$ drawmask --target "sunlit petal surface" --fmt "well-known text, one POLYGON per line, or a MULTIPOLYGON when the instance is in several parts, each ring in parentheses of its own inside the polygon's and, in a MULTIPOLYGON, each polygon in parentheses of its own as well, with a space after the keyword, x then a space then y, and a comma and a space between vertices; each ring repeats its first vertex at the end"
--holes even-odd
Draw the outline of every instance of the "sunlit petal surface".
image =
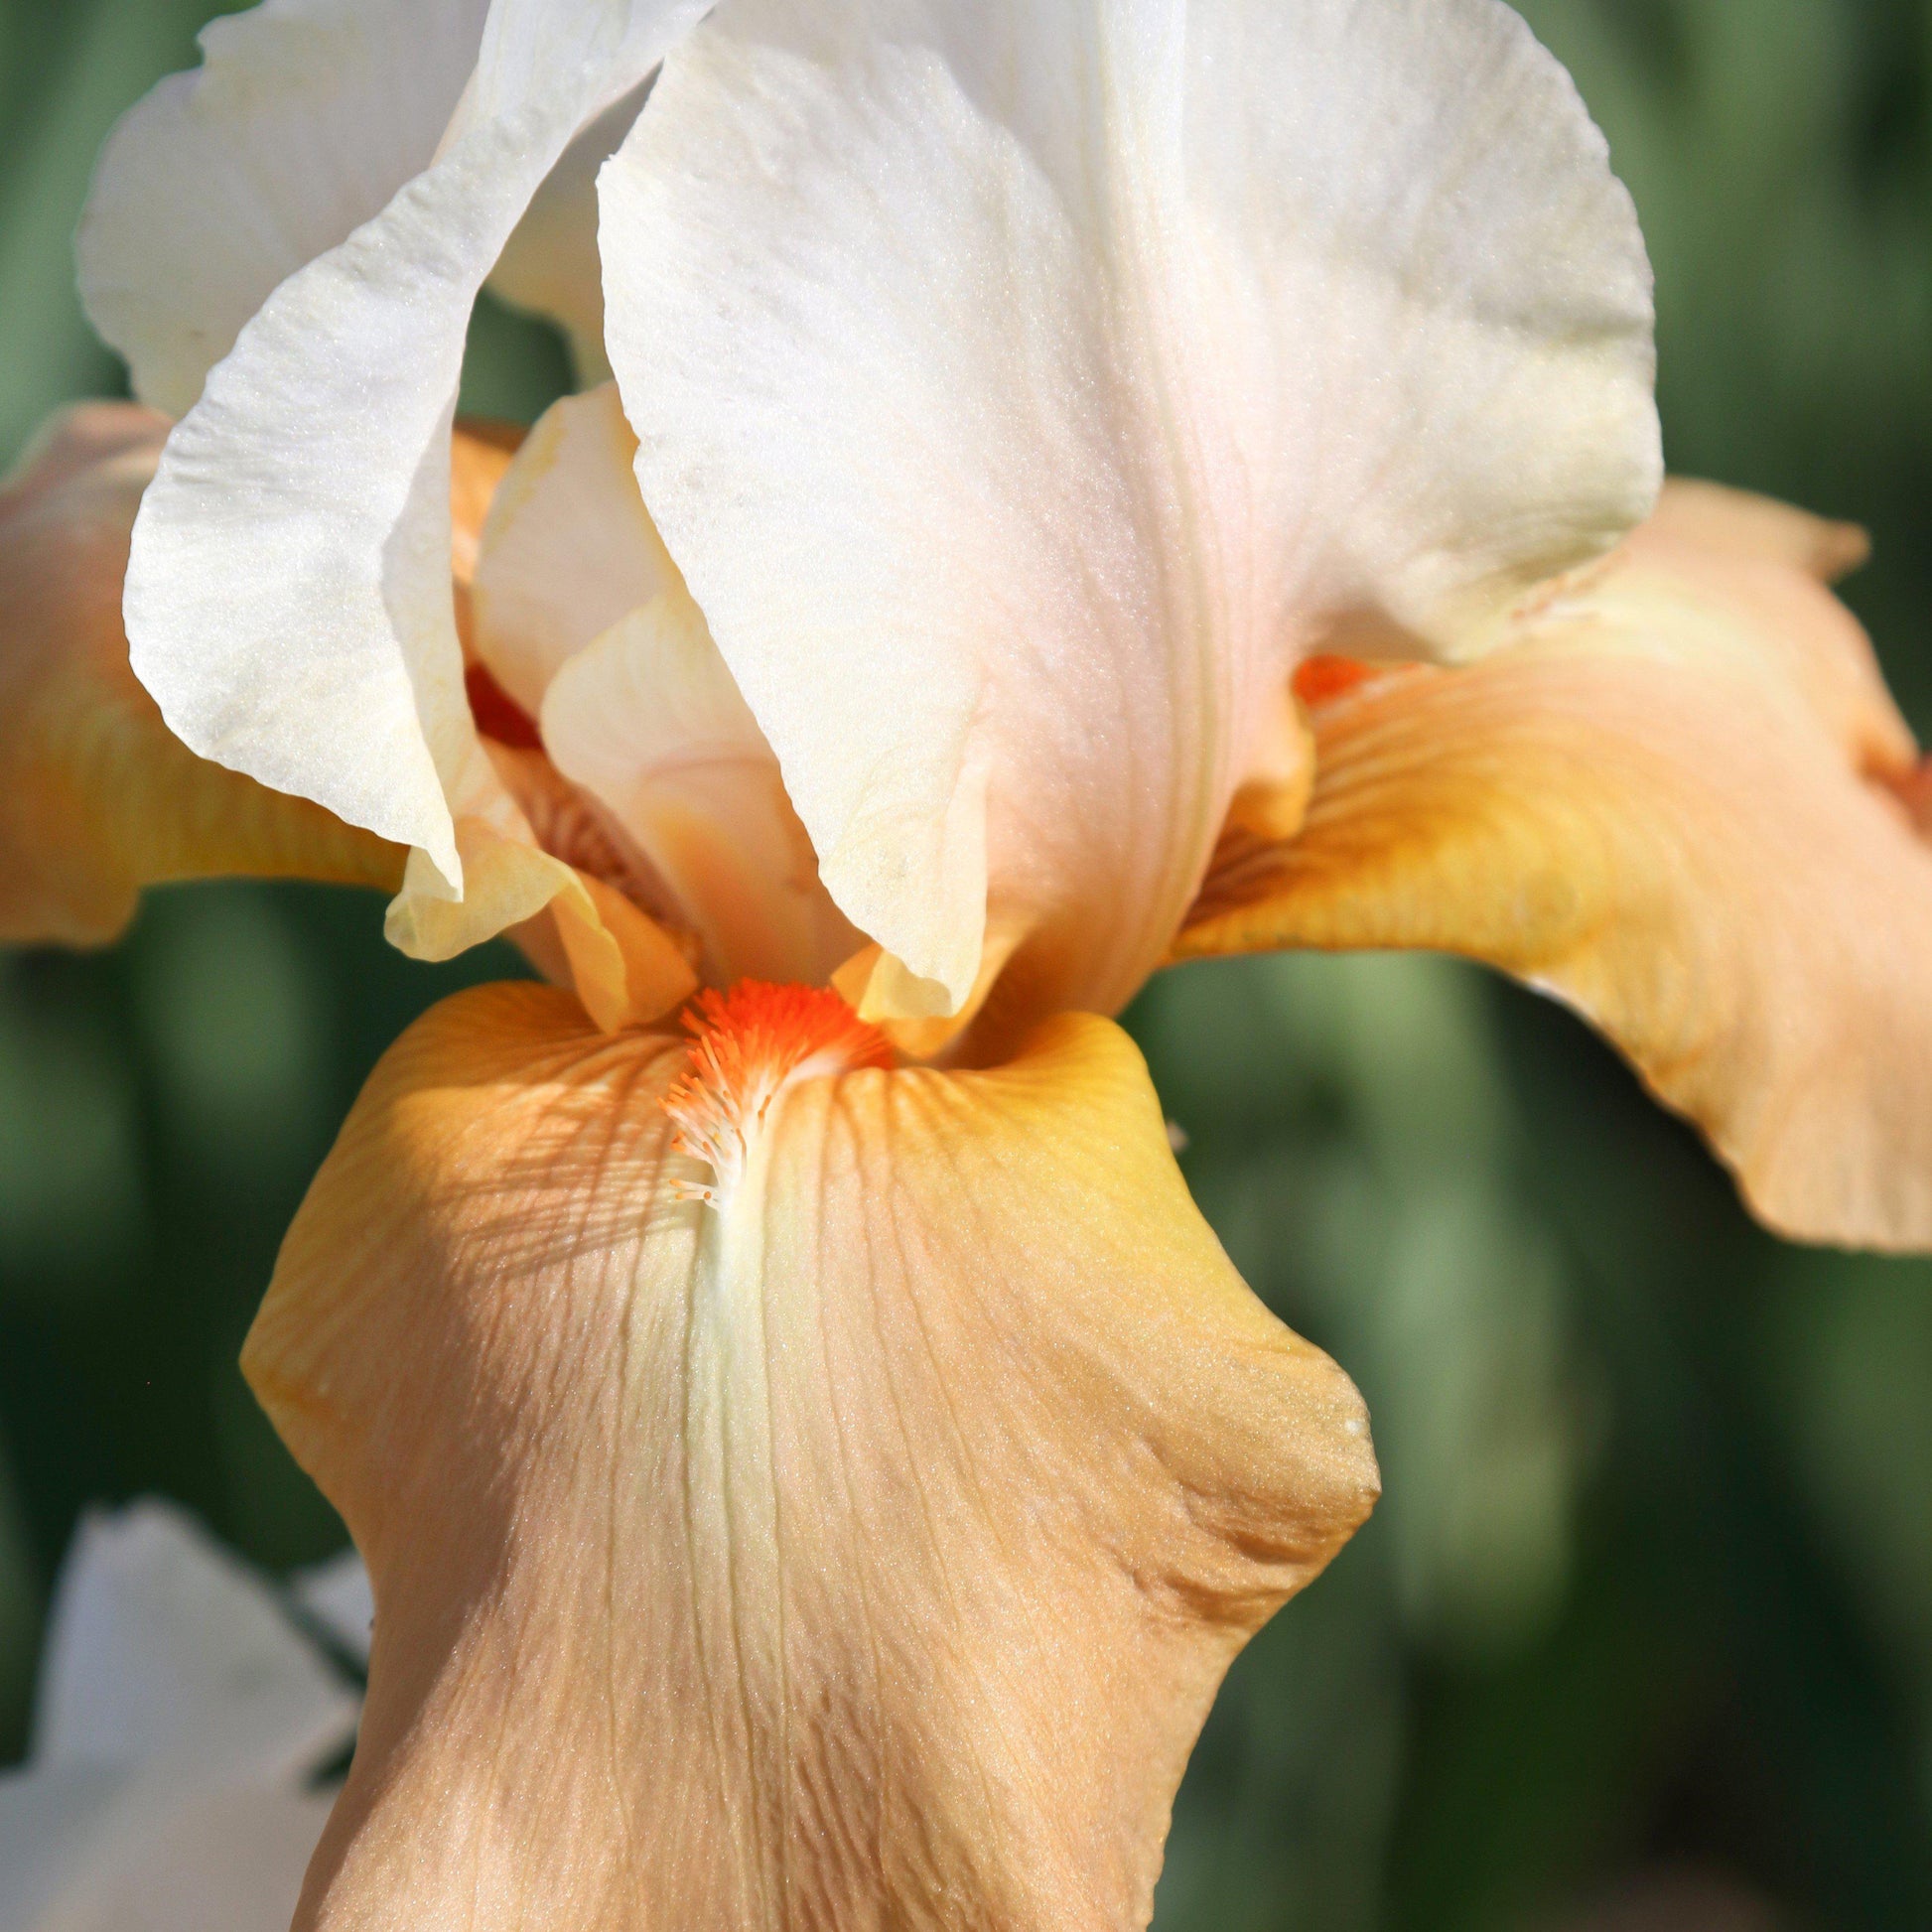
POLYGON ((203 68, 165 79, 123 120, 101 156, 77 242, 81 294, 95 330, 128 360, 138 396, 174 416, 184 415, 199 399, 207 376, 279 284, 379 214, 399 189, 429 166, 477 62, 488 0, 270 0, 250 11, 213 21, 202 34, 203 68))
POLYGON ((136 534, 126 602, 135 668, 180 737, 204 755, 318 802, 420 853, 419 888, 458 897, 464 880, 455 822, 481 783, 448 566, 451 422, 473 301, 538 188, 581 127, 634 88, 697 11, 699 0, 498 0, 490 11, 476 70, 431 165, 345 242, 284 281, 250 323, 172 438, 136 534))
POLYGON ((738 1, 673 54, 633 134, 602 177, 609 346, 634 427, 643 494, 783 768, 838 903, 901 965, 881 1011, 952 1013, 974 995, 989 921, 1028 933, 1010 971, 1007 1027, 1059 1005, 1115 1010, 1157 961, 1192 897, 1235 792, 1256 769, 1282 779, 1282 689, 1297 656, 1339 634, 1393 653, 1478 652, 1528 585, 1604 548, 1649 509, 1657 480, 1648 272, 1632 209, 1566 75, 1494 0, 1125 0, 738 1))
MULTIPOLYGON (((484 754, 467 760, 462 784, 450 794, 465 877, 465 894, 455 900, 423 853, 413 854, 385 925, 390 941, 418 960, 444 961, 508 931, 549 976, 574 988, 599 1024, 612 1030, 656 1019, 686 998, 696 984, 690 962, 649 912, 667 910, 649 891, 638 893, 605 828, 588 820, 586 802, 541 754, 535 721, 494 678, 512 679, 526 658, 481 649, 480 638, 492 634, 486 580, 497 503, 511 478, 527 478, 533 464, 545 472, 545 426, 527 440, 520 431, 468 421, 459 424, 452 445, 452 565, 455 609, 466 661, 465 704, 484 754)), ((560 563, 579 561, 582 551, 559 543, 560 563)), ((546 522, 543 534, 561 538, 567 519, 546 522)), ((634 483, 621 473, 618 479, 635 498, 634 483)), ((525 520, 513 512, 508 522, 520 532, 525 520)), ((525 619, 527 597, 510 614, 525 619)))
POLYGON ((495 496, 482 534, 476 593, 478 654, 503 689, 533 721, 539 717, 551 681, 563 664, 621 621, 681 583, 644 506, 633 473, 636 442, 611 384, 556 403, 529 433, 495 496))
POLYGON ((1560 591, 1484 663, 1456 671, 1408 669, 1353 685, 1314 708, 1318 776, 1306 832, 1284 846, 1232 849, 1180 938, 1182 955, 1283 945, 1433 948, 1482 957, 1576 1005, 1627 1052, 1661 1098, 1701 1123, 1764 1219, 1797 1236, 1894 1249, 1932 1246, 1932 859, 1907 814, 1917 756, 1857 623, 1818 581, 1862 555, 1860 535, 1765 502, 1695 485, 1669 490, 1662 511, 1602 573, 1560 591))
POLYGON ((717 1003, 703 1061, 670 1039, 599 1037, 560 994, 519 986, 464 997, 422 1022, 378 1071, 296 1224, 245 1356, 249 1374, 293 1448, 345 1512, 369 1560, 378 1606, 369 1703, 351 1781, 313 1870, 299 1925, 935 1927, 1131 1927, 1145 1922, 1173 1789, 1222 1671, 1256 1626, 1323 1565, 1371 1504, 1377 1483, 1361 1406, 1347 1380, 1251 1298, 1188 1201, 1139 1055, 1105 1022, 1057 1022, 1010 1068, 977 1076, 860 1069, 885 1049, 831 995, 756 989, 717 1003))
POLYGON ((736 685, 644 507, 632 469, 636 445, 613 384, 556 403, 525 440, 496 493, 481 538, 475 599, 475 650, 499 690, 519 708, 531 751, 542 750, 550 772, 521 765, 524 807, 549 850, 563 849, 527 793, 541 779, 561 814, 573 815, 632 860, 627 890, 691 937, 695 957, 716 985, 744 977, 821 985, 864 944, 822 888, 810 842, 786 795, 775 757, 736 685))

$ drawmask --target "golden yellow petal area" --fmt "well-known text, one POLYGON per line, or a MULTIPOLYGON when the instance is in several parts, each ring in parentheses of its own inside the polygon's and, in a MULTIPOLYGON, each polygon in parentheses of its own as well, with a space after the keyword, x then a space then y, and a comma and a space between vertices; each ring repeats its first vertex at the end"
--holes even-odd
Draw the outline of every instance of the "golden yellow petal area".
POLYGON ((1668 491, 1661 513, 1596 574, 1555 590, 1503 648, 1466 670, 1403 670, 1353 685, 1313 711, 1319 766, 1307 829, 1285 846, 1229 852, 1175 945, 1179 957, 1284 946, 1436 949, 1480 957, 1571 1002, 1623 1048, 1661 1098, 1702 1125, 1765 1221, 1797 1237, 1896 1249, 1932 1248, 1932 855, 1914 834, 1899 795, 1915 772, 1915 746, 1883 687, 1864 633, 1818 580, 1858 558, 1858 533, 1755 499, 1698 484, 1668 491))
POLYGON ((679 1007, 698 987, 696 972, 669 934, 619 890, 538 846, 526 823, 499 825, 481 815, 463 814, 454 823, 467 886, 461 901, 421 887, 432 872, 422 854, 412 855, 404 893, 389 906, 384 930, 391 943, 412 959, 446 962, 498 935, 509 936, 547 979, 572 989, 598 1026, 607 1033, 648 1025, 679 1007))
POLYGON ((132 524, 170 426, 165 418, 131 405, 97 402, 57 418, 0 491, 0 943, 103 944, 125 929, 144 885, 224 874, 314 879, 393 889, 402 875, 403 853, 307 801, 286 796, 196 757, 174 737, 130 669, 120 608, 132 524))
POLYGON ((1371 1507, 1378 1483, 1361 1402, 1338 1368, 1268 1315, 1240 1281, 1187 1198, 1140 1056, 1107 1022, 1053 1022, 1010 1066, 980 1074, 877 1070, 751 1084, 745 1159, 730 1178, 673 1152, 664 1096, 695 1063, 678 1041, 597 1035, 558 993, 508 986, 462 997, 421 1022, 378 1069, 293 1228, 244 1366, 289 1444, 344 1512, 370 1563, 378 1606, 369 1697, 355 1766, 305 1889, 298 1927, 840 1932, 1083 1932, 1145 1925, 1176 1779, 1226 1664, 1275 1608, 1318 1572, 1371 1507))

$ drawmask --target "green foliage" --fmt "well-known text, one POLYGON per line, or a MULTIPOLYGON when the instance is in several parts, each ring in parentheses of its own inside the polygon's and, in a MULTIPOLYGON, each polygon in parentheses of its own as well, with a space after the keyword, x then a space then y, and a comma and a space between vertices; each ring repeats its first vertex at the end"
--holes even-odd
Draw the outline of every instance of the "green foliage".
MULTIPOLYGON (((1389 1492, 1372 1525, 1237 1665, 1181 1794, 1160 1932, 1470 1932, 1578 1924, 1587 1902, 1659 1867, 1701 1867, 1769 1902, 1764 1923, 1904 1932, 1932 1918, 1932 1271, 1783 1249, 1750 1228, 1709 1161, 1566 1016, 1445 961, 1302 959, 1195 967, 1156 984, 1133 1017, 1171 1111, 1189 1134, 1188 1176, 1239 1265, 1271 1303, 1353 1371, 1373 1408, 1389 1492)), ((406 1020, 463 981, 514 969, 502 953, 432 973, 386 951, 374 902, 317 891, 219 887, 156 895, 128 946, 106 956, 0 959, 0 1756, 20 1741, 41 1596, 83 1502, 165 1489, 271 1565, 323 1554, 341 1532, 252 1409, 232 1362, 282 1229, 363 1074, 406 1020)), ((1879 562, 1852 588, 1909 709, 1932 722, 1932 9, 1922 0, 1530 0, 1531 23, 1571 66, 1642 209, 1659 277, 1661 390, 1673 467, 1771 490, 1871 526, 1879 562)), ((118 383, 72 300, 69 246, 94 151, 114 116, 160 72, 188 62, 204 0, 0 0, 0 455, 62 399, 118 383)), ((555 339, 499 309, 480 314, 467 406, 527 419, 563 380, 555 339)), ((1707 1926, 1711 1914, 1662 1906, 1647 1925, 1707 1926)))
POLYGON ((1243 1271, 1280 1313, 1346 1363, 1368 1397, 1388 1488, 1384 1505, 1323 1581, 1279 1617, 1235 1668, 1181 1796, 1159 1932, 1214 1928, 1537 1928, 1646 1869, 1721 1870, 1783 1903, 1792 1925, 1906 1928, 1931 1921, 1932 1573, 1925 1542, 1932 1275, 1923 1266, 1796 1255, 1754 1230, 1703 1152, 1570 1017, 1450 961, 1387 957, 1267 959, 1189 968, 1155 984, 1132 1017, 1171 1109, 1187 1135, 1189 1182, 1243 1271))

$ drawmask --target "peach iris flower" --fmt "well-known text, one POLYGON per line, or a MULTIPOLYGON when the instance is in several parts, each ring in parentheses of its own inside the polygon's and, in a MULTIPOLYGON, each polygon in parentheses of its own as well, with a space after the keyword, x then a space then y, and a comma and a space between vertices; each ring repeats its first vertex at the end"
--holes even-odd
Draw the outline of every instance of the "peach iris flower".
POLYGON ((0 503, 7 618, 0 931, 103 939, 147 881, 229 870, 384 883, 396 942, 429 958, 512 931, 557 984, 489 989, 432 1013, 377 1070, 292 1231, 244 1359, 254 1386, 368 1557, 379 1610, 361 1746, 307 1885, 300 1925, 1112 1927, 1146 1922, 1173 1786, 1228 1660, 1366 1515, 1378 1479, 1354 1389, 1249 1296, 1186 1196, 1143 1063, 1109 1017, 1173 960, 1264 946, 1427 947, 1483 957, 1580 1007, 1707 1133, 1767 1220, 1806 1237, 1932 1246, 1932 865, 1912 826, 1918 755, 1829 578, 1860 555, 1857 535, 1753 498, 1660 481, 1648 269, 1633 211, 1568 79, 1496 0, 722 0, 716 10, 641 0, 275 0, 208 30, 205 70, 150 97, 109 145, 80 244, 89 309, 155 408, 71 418, 0 503), (569 327, 588 386, 521 442, 452 427, 468 314, 488 278, 569 327))

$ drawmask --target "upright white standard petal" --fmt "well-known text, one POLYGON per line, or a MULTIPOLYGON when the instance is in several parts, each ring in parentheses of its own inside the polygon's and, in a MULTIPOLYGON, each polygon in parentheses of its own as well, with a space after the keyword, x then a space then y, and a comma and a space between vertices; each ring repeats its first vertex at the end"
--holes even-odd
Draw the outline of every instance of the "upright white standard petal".
POLYGON ((1497 0, 734 0, 670 59, 632 135, 602 178, 608 344, 633 427, 644 497, 764 732, 843 910, 898 957, 898 1007, 953 1011, 977 984, 987 921, 1026 933, 1000 995, 1008 1008, 1118 1007, 1159 959, 1196 888, 1236 790, 1255 775, 1285 787, 1282 690, 1298 656, 1319 646, 1443 655, 1478 651, 1527 585, 1598 553, 1647 510, 1659 479, 1648 269, 1632 208, 1567 76, 1497 0))
POLYGON ((523 219, 510 238, 488 285, 507 302, 550 318, 564 327, 580 381, 591 384, 609 378, 610 368, 604 345, 604 307, 598 224, 597 175, 633 127, 649 81, 603 113, 572 143, 535 196, 523 219))
POLYGON ((540 715, 549 684, 565 663, 624 619, 682 584, 645 507, 633 474, 636 444, 613 384, 553 404, 524 441, 497 490, 482 535, 474 592, 477 653, 502 687, 533 720, 540 715))
POLYGON ((703 0, 493 0, 473 80, 432 164, 346 241, 283 282, 245 330, 174 436, 136 531, 126 604, 134 667, 191 748, 420 851, 450 894, 462 891, 452 802, 484 788, 467 703, 450 581, 450 436, 467 327, 476 296, 536 192, 580 129, 633 90, 703 8, 703 0))
POLYGON ((203 68, 164 79, 122 120, 103 150, 76 241, 80 289, 87 315, 102 338, 128 360, 137 396, 177 418, 195 405, 207 373, 278 285, 380 212, 402 186, 429 166, 476 65, 488 0, 267 0, 249 12, 213 21, 202 33, 203 68))

